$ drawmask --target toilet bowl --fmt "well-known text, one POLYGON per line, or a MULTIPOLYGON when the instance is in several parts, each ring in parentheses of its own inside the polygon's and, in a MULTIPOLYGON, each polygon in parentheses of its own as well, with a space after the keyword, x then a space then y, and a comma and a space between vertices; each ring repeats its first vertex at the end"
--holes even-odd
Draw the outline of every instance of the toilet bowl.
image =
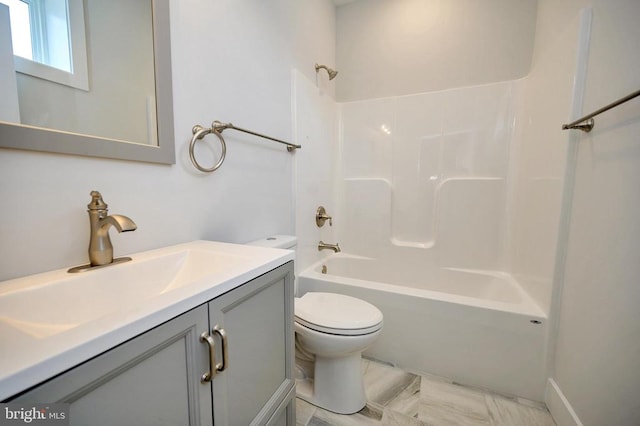
MULTIPOLYGON (((361 353, 377 339, 382 330, 383 316, 379 309, 369 303, 359 299, 341 294, 318 292, 309 292, 295 298, 295 321, 294 325, 296 348, 296 393, 298 397, 314 405, 339 414, 350 414, 360 411, 366 403, 361 366, 361 353)), ((296 242, 295 237, 275 236, 248 243, 255 245, 294 249, 296 242)))
POLYGON ((310 292, 295 300, 296 363, 303 369, 303 376, 296 379, 297 396, 319 407, 341 414, 350 414, 360 411, 366 403, 361 366, 361 353, 375 341, 381 332, 383 319, 382 313, 374 306, 362 300, 339 294, 315 292, 310 292))

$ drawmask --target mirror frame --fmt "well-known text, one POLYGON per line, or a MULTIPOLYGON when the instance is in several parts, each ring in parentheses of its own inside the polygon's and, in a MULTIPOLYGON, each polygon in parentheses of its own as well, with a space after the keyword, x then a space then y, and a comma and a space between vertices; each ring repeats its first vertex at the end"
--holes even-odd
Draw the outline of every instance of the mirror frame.
POLYGON ((152 0, 154 55, 158 146, 149 145, 96 136, 80 134, 19 124, 0 122, 0 148, 7 148, 36 151, 147 162, 166 164, 175 164, 175 155, 171 60, 170 19, 169 0, 152 0))

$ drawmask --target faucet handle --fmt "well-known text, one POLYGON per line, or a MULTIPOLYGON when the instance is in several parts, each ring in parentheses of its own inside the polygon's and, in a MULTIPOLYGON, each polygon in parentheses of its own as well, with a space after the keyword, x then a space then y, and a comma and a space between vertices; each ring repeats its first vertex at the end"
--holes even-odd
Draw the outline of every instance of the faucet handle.
POLYGON ((329 220, 329 225, 332 226, 332 217, 327 215, 324 207, 320 206, 317 210, 316 217, 316 224, 318 227, 322 227, 326 221, 327 220, 329 220))
POLYGON ((90 194, 92 198, 90 202, 87 206, 89 210, 106 210, 109 206, 103 201, 101 193, 98 191, 93 190, 90 194))

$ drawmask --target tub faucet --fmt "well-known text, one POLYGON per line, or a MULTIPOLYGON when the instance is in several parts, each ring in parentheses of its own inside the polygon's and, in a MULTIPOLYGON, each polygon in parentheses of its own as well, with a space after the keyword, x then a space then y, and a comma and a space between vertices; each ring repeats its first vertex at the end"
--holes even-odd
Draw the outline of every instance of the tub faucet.
POLYGON ((135 223, 128 217, 121 215, 108 215, 108 206, 103 200, 99 191, 92 191, 90 194, 93 200, 87 205, 90 222, 90 238, 89 251, 90 265, 93 266, 107 265, 113 262, 113 247, 109 235, 109 228, 112 226, 119 232, 135 231, 137 227, 135 223))
POLYGON ((322 242, 324 241, 319 241, 318 246, 318 251, 325 249, 333 250, 336 253, 341 252, 341 250, 338 243, 334 244, 329 244, 322 242))

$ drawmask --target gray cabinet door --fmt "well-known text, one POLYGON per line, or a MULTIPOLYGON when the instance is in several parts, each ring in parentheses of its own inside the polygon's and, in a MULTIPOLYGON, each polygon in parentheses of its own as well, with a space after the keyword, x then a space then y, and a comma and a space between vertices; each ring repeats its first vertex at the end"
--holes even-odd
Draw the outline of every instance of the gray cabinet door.
POLYGON ((296 405, 295 392, 295 388, 292 388, 289 395, 285 399, 272 417, 266 425, 267 426, 292 426, 296 424, 295 409, 296 405))
POLYGON ((14 401, 53 403, 62 402, 70 404, 70 424, 76 426, 165 425, 169 426, 188 425, 212 425, 211 387, 200 383, 200 377, 208 368, 207 351, 199 341, 200 334, 208 329, 208 315, 207 306, 203 305, 149 331, 73 369, 14 399, 14 401))
MULTIPOLYGON (((280 416, 273 417, 287 398, 292 399, 295 382, 293 374, 294 365, 293 314, 293 264, 289 263, 261 276, 234 290, 219 297, 209 303, 210 325, 212 329, 216 327, 223 329, 227 337, 227 356, 223 371, 219 372, 212 381, 214 412, 214 424, 219 425, 233 425, 268 424, 269 420, 282 421, 280 416)), ((217 362, 222 360, 222 344, 218 344, 217 362)))

